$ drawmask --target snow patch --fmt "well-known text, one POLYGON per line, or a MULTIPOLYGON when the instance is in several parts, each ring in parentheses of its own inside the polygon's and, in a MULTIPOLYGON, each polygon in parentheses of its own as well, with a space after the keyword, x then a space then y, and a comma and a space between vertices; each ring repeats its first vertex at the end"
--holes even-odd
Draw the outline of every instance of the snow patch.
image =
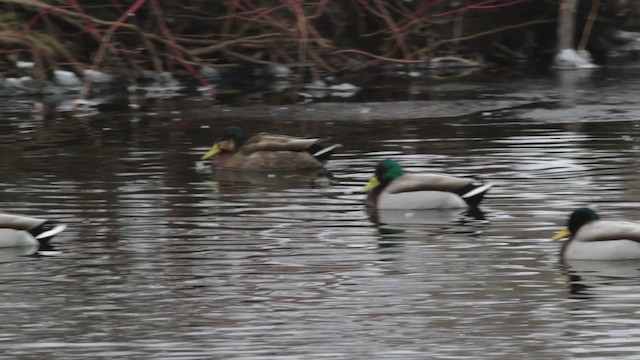
POLYGON ((577 69, 590 69, 597 68, 599 65, 594 64, 592 60, 591 56, 589 52, 585 50, 563 49, 558 52, 554 58, 553 63, 553 68, 562 70, 577 69))

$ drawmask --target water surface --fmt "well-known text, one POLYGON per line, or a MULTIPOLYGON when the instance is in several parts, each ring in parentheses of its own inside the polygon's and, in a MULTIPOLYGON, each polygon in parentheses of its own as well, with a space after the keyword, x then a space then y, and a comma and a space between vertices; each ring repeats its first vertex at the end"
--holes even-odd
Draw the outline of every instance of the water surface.
POLYGON ((76 118, 46 105, 6 99, 0 123, 0 183, 4 210, 52 218, 68 224, 68 230, 54 240, 58 254, 26 257, 22 251, 4 252, 0 258, 1 358, 60 358, 299 359, 336 358, 463 359, 564 358, 607 359, 640 354, 639 325, 640 262, 574 262, 562 265, 558 260, 559 244, 548 240, 575 207, 592 206, 606 218, 640 219, 638 182, 640 119, 638 72, 601 70, 571 80, 551 75, 479 82, 413 83, 414 95, 380 99, 387 86, 367 90, 352 103, 293 104, 215 105, 196 99, 144 100, 135 107, 115 106, 76 118), (266 131, 304 136, 328 136, 345 146, 328 165, 329 174, 213 174, 198 161, 223 127, 238 124, 251 132, 266 131), (476 215, 439 211, 366 213, 360 191, 380 159, 395 158, 411 172, 436 171, 462 176, 476 176, 495 184, 476 215))

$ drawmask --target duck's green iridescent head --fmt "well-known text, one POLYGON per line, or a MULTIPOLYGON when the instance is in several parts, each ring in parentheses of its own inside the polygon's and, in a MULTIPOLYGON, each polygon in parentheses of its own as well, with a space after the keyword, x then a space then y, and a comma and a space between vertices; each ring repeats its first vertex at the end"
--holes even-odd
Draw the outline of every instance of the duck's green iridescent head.
POLYGON ((245 142, 246 138, 244 131, 238 127, 227 127, 223 132, 218 141, 219 142, 227 140, 231 140, 235 143, 236 147, 240 147, 245 142))
POLYGON ((570 217, 568 223, 567 227, 572 234, 576 233, 580 227, 594 220, 598 220, 600 217, 592 210, 588 208, 579 208, 574 211, 570 217))
POLYGON ((382 185, 385 185, 404 174, 404 171, 400 164, 395 161, 391 160, 382 160, 377 166, 375 171, 375 175, 379 180, 382 185))
POLYGON ((241 128, 237 127, 230 127, 226 128, 210 150, 202 156, 202 159, 206 159, 214 156, 223 151, 230 152, 234 152, 243 145, 246 139, 245 133, 241 128))
POLYGON ((575 235, 580 228, 584 225, 592 221, 597 220, 600 218, 594 211, 588 208, 577 208, 571 215, 568 221, 567 227, 559 232, 553 235, 552 239, 557 240, 575 235))
POLYGON ((404 173, 403 169, 396 161, 390 160, 384 160, 379 162, 377 166, 375 171, 375 175, 371 178, 368 184, 364 187, 362 191, 368 191, 375 188, 380 185, 384 187, 395 179, 403 175, 404 173))

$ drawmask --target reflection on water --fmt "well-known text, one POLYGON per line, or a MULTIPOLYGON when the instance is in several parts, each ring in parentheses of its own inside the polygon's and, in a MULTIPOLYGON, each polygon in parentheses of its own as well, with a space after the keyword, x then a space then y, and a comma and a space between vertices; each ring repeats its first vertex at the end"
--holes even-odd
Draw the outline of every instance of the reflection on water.
POLYGON ((316 187, 323 187, 330 183, 332 176, 331 172, 325 169, 293 172, 248 171, 220 169, 212 169, 208 161, 197 163, 196 167, 198 172, 205 174, 210 174, 212 192, 237 192, 247 188, 265 187, 271 190, 279 189, 284 190, 301 186, 316 187))
POLYGON ((22 258, 31 256, 39 254, 38 253, 39 248, 36 244, 32 246, 26 246, 10 248, 2 248, 2 251, 0 251, 0 263, 14 262, 23 260, 22 258))
POLYGON ((414 224, 449 224, 458 223, 463 224, 472 220, 484 220, 485 216, 482 210, 476 207, 468 209, 448 209, 426 210, 406 210, 384 209, 375 209, 367 208, 366 211, 372 223, 390 225, 396 225, 400 226, 414 224))
POLYGON ((584 261, 572 260, 567 262, 565 268, 569 297, 574 300, 568 303, 568 312, 571 317, 572 328, 568 330, 568 335, 585 343, 598 344, 602 345, 585 348, 579 347, 572 348, 572 353, 580 357, 605 358, 617 357, 632 358, 638 354, 638 346, 635 340, 638 334, 636 319, 637 311, 634 307, 640 299, 638 292, 638 280, 640 276, 640 262, 636 260, 630 261, 584 261), (615 344, 615 350, 611 349, 610 345, 615 344))
POLYGON ((567 277, 570 281, 571 296, 575 298, 607 298, 613 296, 616 298, 622 295, 627 298, 639 296, 633 293, 625 294, 616 294, 619 292, 625 293, 629 291, 628 286, 635 284, 640 276, 640 261, 636 260, 602 261, 570 260, 565 260, 567 277))
POLYGON ((37 257, 21 250, 2 253, 0 278, 2 358, 56 357, 199 358, 324 358, 475 358, 512 359, 523 355, 544 359, 633 357, 640 350, 636 334, 640 279, 637 264, 558 263, 559 244, 548 240, 576 206, 593 206, 608 217, 640 218, 637 107, 637 87, 632 76, 608 80, 607 76, 574 84, 586 94, 561 104, 562 88, 552 79, 530 79, 479 86, 469 98, 499 98, 502 103, 533 101, 525 107, 468 113, 464 116, 428 118, 431 102, 413 103, 424 115, 414 120, 381 116, 378 120, 337 121, 314 114, 316 120, 222 118, 176 109, 206 108, 205 104, 170 102, 143 105, 135 114, 121 108, 81 118, 13 110, 0 124, 0 185, 6 210, 60 220, 70 227, 54 240, 58 253, 37 257), (198 161, 220 129, 230 125, 299 136, 328 136, 345 145, 321 174, 289 174, 214 172, 198 161), (401 162, 408 171, 437 171, 459 176, 477 176, 495 184, 477 211, 365 212, 362 189, 377 162, 390 157, 401 162), (590 115, 576 122, 576 113, 590 115))

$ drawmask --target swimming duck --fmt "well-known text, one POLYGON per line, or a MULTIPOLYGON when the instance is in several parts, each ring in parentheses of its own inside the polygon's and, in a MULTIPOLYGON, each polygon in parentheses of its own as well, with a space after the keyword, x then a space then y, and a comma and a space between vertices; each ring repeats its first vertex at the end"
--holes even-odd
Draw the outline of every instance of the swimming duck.
POLYGON ((491 186, 478 180, 435 173, 423 174, 405 174, 403 168, 394 160, 383 160, 377 166, 374 175, 362 190, 368 192, 365 204, 368 208, 389 209, 443 209, 475 207, 481 202, 484 196, 491 186))
POLYGON ((568 227, 553 235, 552 239, 557 240, 568 237, 570 238, 563 244, 561 251, 561 259, 588 260, 621 260, 640 259, 640 223, 618 220, 601 220, 596 212, 588 208, 578 208, 569 217, 568 227))
POLYGON ((229 127, 223 131, 222 135, 218 138, 212 148, 202 156, 202 160, 212 158, 211 162, 214 167, 220 168, 263 171, 268 170, 281 170, 279 171, 310 169, 321 169, 336 149, 342 145, 336 144, 328 146, 324 144, 328 138, 304 138, 264 133, 260 133, 247 139, 243 129, 236 127, 229 127))
POLYGON ((62 225, 43 219, 14 214, 0 213, 0 247, 42 246, 47 245, 52 238, 64 230, 66 226, 62 225))

